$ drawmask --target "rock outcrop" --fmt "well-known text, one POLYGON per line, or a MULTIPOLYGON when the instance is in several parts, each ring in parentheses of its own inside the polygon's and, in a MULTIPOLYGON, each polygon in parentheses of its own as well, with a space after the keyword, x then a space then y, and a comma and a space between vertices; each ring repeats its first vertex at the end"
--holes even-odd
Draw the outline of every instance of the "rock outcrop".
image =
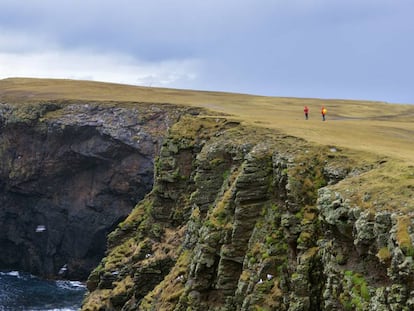
POLYGON ((44 275, 57 275, 63 266, 71 276, 82 278, 93 269, 87 280, 88 294, 81 310, 173 310, 177 311, 198 310, 279 310, 294 311, 317 310, 414 310, 414 194, 413 189, 414 167, 390 159, 351 151, 334 146, 318 146, 274 130, 242 124, 226 116, 209 114, 205 111, 160 104, 64 102, 29 105, 1 104, 0 167, 0 246, 0 266, 21 268, 44 275))
POLYGON ((152 189, 154 160, 167 129, 178 120, 184 109, 163 105, 133 104, 97 103, 63 101, 53 102, 0 105, 0 207, 0 268, 21 269, 43 276, 85 279, 103 256, 106 248, 106 237, 130 212, 134 206, 152 189))
MULTIPOLYGON (((301 140, 265 129, 249 128, 225 119, 198 116, 183 118, 171 128, 157 158, 154 188, 150 194, 138 204, 128 218, 109 236, 107 256, 89 277, 87 284, 90 293, 84 303, 83 310, 348 310, 410 310, 414 291, 412 256, 412 214, 401 215, 388 209, 369 206, 367 196, 362 203, 351 196, 345 198, 349 193, 362 195, 360 189, 340 185, 347 179, 357 180, 387 163, 383 161, 368 162, 350 157, 340 148, 312 146, 301 140)), ((407 196, 405 205, 412 207, 412 196, 407 196)))

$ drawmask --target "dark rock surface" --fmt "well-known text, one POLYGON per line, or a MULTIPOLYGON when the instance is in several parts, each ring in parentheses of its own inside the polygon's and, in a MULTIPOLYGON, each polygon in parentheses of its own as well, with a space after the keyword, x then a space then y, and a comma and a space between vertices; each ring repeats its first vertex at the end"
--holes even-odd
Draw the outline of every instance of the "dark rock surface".
POLYGON ((13 105, 4 103, 0 105, 1 124, 0 137, 0 268, 19 269, 47 277, 63 276, 68 278, 85 279, 103 256, 106 248, 106 236, 152 188, 154 160, 166 131, 179 117, 183 110, 172 106, 140 104, 119 105, 111 103, 54 102, 46 103, 13 105))

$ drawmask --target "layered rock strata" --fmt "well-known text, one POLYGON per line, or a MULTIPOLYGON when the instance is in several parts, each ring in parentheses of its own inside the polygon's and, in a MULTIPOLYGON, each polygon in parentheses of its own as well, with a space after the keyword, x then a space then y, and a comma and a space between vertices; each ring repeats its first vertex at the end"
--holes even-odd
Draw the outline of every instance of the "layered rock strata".
MULTIPOLYGON (((91 274, 87 283, 90 293, 84 303, 83 310, 347 310, 411 310, 413 293, 412 215, 398 213, 346 198, 348 192, 358 193, 359 189, 351 189, 341 186, 343 180, 357 179, 387 163, 383 161, 368 162, 354 159, 338 148, 312 146, 301 140, 264 129, 249 128, 225 119, 198 116, 183 118, 171 128, 157 159, 154 189, 109 236, 107 256, 91 274)), ((407 196, 407 206, 412 206, 412 196, 407 196)))
POLYGON ((209 115, 204 111, 163 104, 56 101, 32 104, 1 104, 0 167, 0 267, 24 269, 38 274, 57 277, 62 270, 67 276, 83 279, 93 269, 87 280, 88 294, 83 304, 82 310, 221 310, 388 310, 414 310, 414 266, 413 193, 414 167, 389 159, 342 149, 335 146, 317 146, 273 130, 244 125, 225 116, 209 115))

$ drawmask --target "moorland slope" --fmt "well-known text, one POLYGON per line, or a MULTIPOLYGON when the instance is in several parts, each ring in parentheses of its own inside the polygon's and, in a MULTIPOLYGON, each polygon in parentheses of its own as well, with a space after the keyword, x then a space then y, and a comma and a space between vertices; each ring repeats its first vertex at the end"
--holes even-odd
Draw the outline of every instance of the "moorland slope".
POLYGON ((281 130, 288 134, 303 138, 324 145, 335 145, 392 156, 414 163, 414 153, 412 149, 414 137, 413 127, 414 119, 414 105, 401 105, 372 101, 271 97, 229 93, 144 87, 86 81, 35 79, 5 79, 0 81, 0 99, 5 100, 11 98, 24 101, 29 100, 73 99, 91 101, 166 103, 205 108, 222 113, 226 113, 244 122, 262 127, 281 130), (319 111, 323 104, 328 109, 327 122, 322 124, 319 111), (310 107, 310 122, 303 122, 303 105, 310 107))

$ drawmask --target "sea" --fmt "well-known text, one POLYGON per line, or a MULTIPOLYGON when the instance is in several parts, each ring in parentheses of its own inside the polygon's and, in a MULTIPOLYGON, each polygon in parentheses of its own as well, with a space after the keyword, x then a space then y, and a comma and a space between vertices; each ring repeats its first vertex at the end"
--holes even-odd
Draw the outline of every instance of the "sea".
POLYGON ((77 281, 57 280, 45 280, 37 277, 30 274, 16 271, 0 271, 0 311, 74 311, 79 310, 86 291, 86 286, 82 283, 77 281))

